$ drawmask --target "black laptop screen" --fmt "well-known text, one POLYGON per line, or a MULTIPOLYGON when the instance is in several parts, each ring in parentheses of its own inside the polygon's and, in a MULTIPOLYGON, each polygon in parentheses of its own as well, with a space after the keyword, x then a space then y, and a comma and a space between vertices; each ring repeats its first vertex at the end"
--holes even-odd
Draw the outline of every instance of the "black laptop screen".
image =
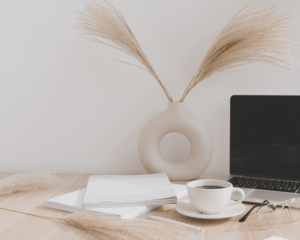
POLYGON ((230 172, 231 174, 278 178, 285 177, 300 179, 300 96, 253 96, 241 95, 231 97, 230 116, 230 172))

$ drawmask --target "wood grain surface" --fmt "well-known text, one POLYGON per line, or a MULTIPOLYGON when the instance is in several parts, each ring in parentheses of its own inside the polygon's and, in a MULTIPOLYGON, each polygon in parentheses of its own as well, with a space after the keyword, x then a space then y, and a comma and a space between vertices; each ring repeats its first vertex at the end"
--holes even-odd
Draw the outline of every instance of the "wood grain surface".
MULTIPOLYGON (((276 236, 291 240, 300 240, 300 222, 293 222, 289 215, 285 214, 283 221, 280 226, 275 229, 269 230, 263 230, 259 228, 257 215, 253 212, 246 222, 242 223, 238 222, 239 216, 225 219, 213 220, 195 219, 181 215, 175 211, 175 204, 173 205, 166 205, 143 215, 137 218, 146 219, 149 214, 154 215, 198 226, 204 229, 202 239, 207 240, 263 240, 272 236, 276 236)), ((55 240, 59 239, 68 240, 95 240, 99 238, 80 230, 62 223, 2 210, 0 210, 0 240, 55 240)), ((61 187, 33 192, 20 192, 4 196, 0 196, 0 207, 9 208, 16 210, 47 216, 60 217, 69 215, 71 213, 45 208, 44 201, 48 199, 86 187, 89 174, 58 174, 64 183, 61 187)), ((0 179, 4 178, 10 175, 9 173, 0 173, 0 179)), ((176 183, 186 184, 188 182, 178 181, 172 181, 176 183)), ((252 204, 246 204, 247 210, 251 208, 252 204)), ((202 177, 205 178, 212 178, 217 179, 222 177, 202 177)), ((186 197, 179 200, 181 201, 188 198, 186 197)))

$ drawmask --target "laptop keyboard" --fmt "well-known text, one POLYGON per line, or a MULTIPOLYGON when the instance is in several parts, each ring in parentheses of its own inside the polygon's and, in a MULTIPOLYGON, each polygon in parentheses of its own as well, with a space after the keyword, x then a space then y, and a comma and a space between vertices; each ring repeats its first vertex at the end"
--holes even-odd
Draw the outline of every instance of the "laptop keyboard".
POLYGON ((234 187, 257 189, 268 190, 286 192, 296 193, 300 193, 300 182, 289 181, 281 180, 275 180, 258 178, 242 177, 234 177, 228 180, 228 181, 233 184, 234 187))

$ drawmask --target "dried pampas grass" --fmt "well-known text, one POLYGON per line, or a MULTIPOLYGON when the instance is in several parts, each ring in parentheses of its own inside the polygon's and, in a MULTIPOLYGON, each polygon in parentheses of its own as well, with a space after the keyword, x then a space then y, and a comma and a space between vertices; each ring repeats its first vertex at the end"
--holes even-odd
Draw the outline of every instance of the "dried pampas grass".
MULTIPOLYGON (((166 88, 165 88, 155 72, 153 68, 140 46, 131 30, 122 14, 113 6, 105 0, 100 0, 101 4, 93 2, 89 2, 85 3, 85 8, 86 12, 79 12, 75 11, 78 22, 73 26, 82 31, 82 35, 88 39, 96 42, 104 44, 124 52, 138 60, 145 68, 141 68, 151 74, 157 81, 163 90, 165 94, 169 101, 172 101, 172 99, 166 88)), ((124 63, 136 66, 134 64, 123 62, 124 63)))
MULTIPOLYGON (((279 14, 277 6, 268 6, 260 10, 256 10, 247 6, 238 13, 225 27, 218 36, 206 54, 198 70, 190 82, 179 102, 183 102, 188 94, 198 83, 216 73, 229 68, 255 62, 263 62, 290 69, 291 66, 298 64, 296 50, 294 46, 295 41, 287 28, 288 23, 293 17, 289 14, 279 14)), ((82 35, 88 39, 97 42, 113 47, 120 50, 137 59, 146 68, 142 68, 153 76, 161 86, 169 101, 173 101, 167 90, 163 85, 154 70, 133 34, 125 19, 119 11, 105 0, 102 0, 100 5, 94 2, 86 3, 86 12, 77 12, 76 16, 78 21, 75 27, 82 31, 82 35)))
POLYGON ((9 194, 20 191, 33 191, 41 189, 51 188, 59 186, 61 183, 57 175, 53 174, 54 173, 47 172, 41 171, 43 172, 38 172, 19 174, 15 174, 1 180, 0 181, 0 196, 9 194))
POLYGON ((243 9, 235 16, 231 20, 218 36, 206 54, 197 72, 192 79, 179 102, 183 102, 187 95, 198 83, 216 73, 232 67, 243 65, 255 62, 263 62, 289 69, 293 66, 298 64, 297 55, 294 43, 296 42, 287 28, 288 23, 294 17, 289 14, 280 14, 277 7, 275 5, 268 6, 260 10, 256 10, 252 8, 247 7, 243 9))
POLYGON ((50 217, 28 213, 0 207, 0 209, 24 214, 41 218, 63 222, 93 234, 103 240, 133 240, 131 239, 140 240, 176 240, 187 239, 192 240, 201 239, 202 237, 201 233, 175 225, 166 223, 160 223, 150 220, 122 219, 107 214, 99 215, 73 214, 67 217, 60 218, 50 217))
POLYGON ((98 236, 102 239, 115 240, 128 240, 126 239, 145 240, 158 239, 165 240, 169 239, 172 240, 177 240, 186 239, 193 240, 199 239, 199 232, 182 228, 172 224, 160 223, 154 221, 148 220, 136 220, 122 219, 113 217, 97 216, 93 216, 80 214, 77 214, 61 219, 65 222, 76 227, 93 233, 98 236))

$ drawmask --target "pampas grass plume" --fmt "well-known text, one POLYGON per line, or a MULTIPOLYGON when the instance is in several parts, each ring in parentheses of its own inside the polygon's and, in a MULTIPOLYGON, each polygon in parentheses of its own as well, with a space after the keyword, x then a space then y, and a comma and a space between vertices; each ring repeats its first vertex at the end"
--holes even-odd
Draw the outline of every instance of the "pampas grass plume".
MULTIPOLYGON (((100 0, 101 5, 93 1, 85 3, 85 12, 73 11, 76 13, 77 23, 73 26, 82 32, 81 35, 90 40, 96 42, 115 48, 131 56, 140 62, 145 67, 143 69, 154 77, 164 92, 169 101, 173 101, 167 90, 163 85, 145 54, 142 50, 134 35, 123 16, 115 7, 105 0, 100 0)), ((120 61, 120 62, 132 65, 140 68, 142 67, 129 63, 120 61)))
POLYGON ((229 68, 257 62, 262 62, 289 69, 295 65, 299 65, 297 57, 297 52, 294 45, 296 41, 292 36, 287 27, 293 16, 289 14, 280 14, 276 5, 267 6, 260 10, 256 10, 247 6, 234 16, 217 37, 205 56, 198 70, 190 82, 180 100, 182 102, 193 88, 200 82, 214 74, 229 68))
POLYGON ((176 225, 164 223, 159 223, 154 221, 148 220, 140 220, 122 219, 114 217, 104 216, 94 216, 82 214, 75 214, 68 217, 61 219, 65 222, 73 226, 90 232, 100 237, 100 239, 115 240, 126 240, 130 239, 141 240, 150 240, 154 239, 161 240, 178 240, 185 239, 194 240, 199 239, 200 233, 195 231, 183 228, 176 225))
POLYGON ((42 171, 40 172, 25 173, 19 174, 15 174, 1 180, 0 181, 0 196, 9 194, 20 191, 35 191, 41 189, 51 188, 59 186, 61 183, 57 175, 49 172, 42 171))
POLYGON ((202 234, 196 231, 187 229, 179 226, 167 223, 159 223, 151 220, 125 219, 121 219, 109 214, 94 215, 80 214, 73 214, 69 216, 61 218, 51 217, 33 214, 0 207, 0 209, 46 219, 62 222, 97 236, 102 240, 173 240, 180 240, 184 239, 195 240, 202 239, 202 234))

